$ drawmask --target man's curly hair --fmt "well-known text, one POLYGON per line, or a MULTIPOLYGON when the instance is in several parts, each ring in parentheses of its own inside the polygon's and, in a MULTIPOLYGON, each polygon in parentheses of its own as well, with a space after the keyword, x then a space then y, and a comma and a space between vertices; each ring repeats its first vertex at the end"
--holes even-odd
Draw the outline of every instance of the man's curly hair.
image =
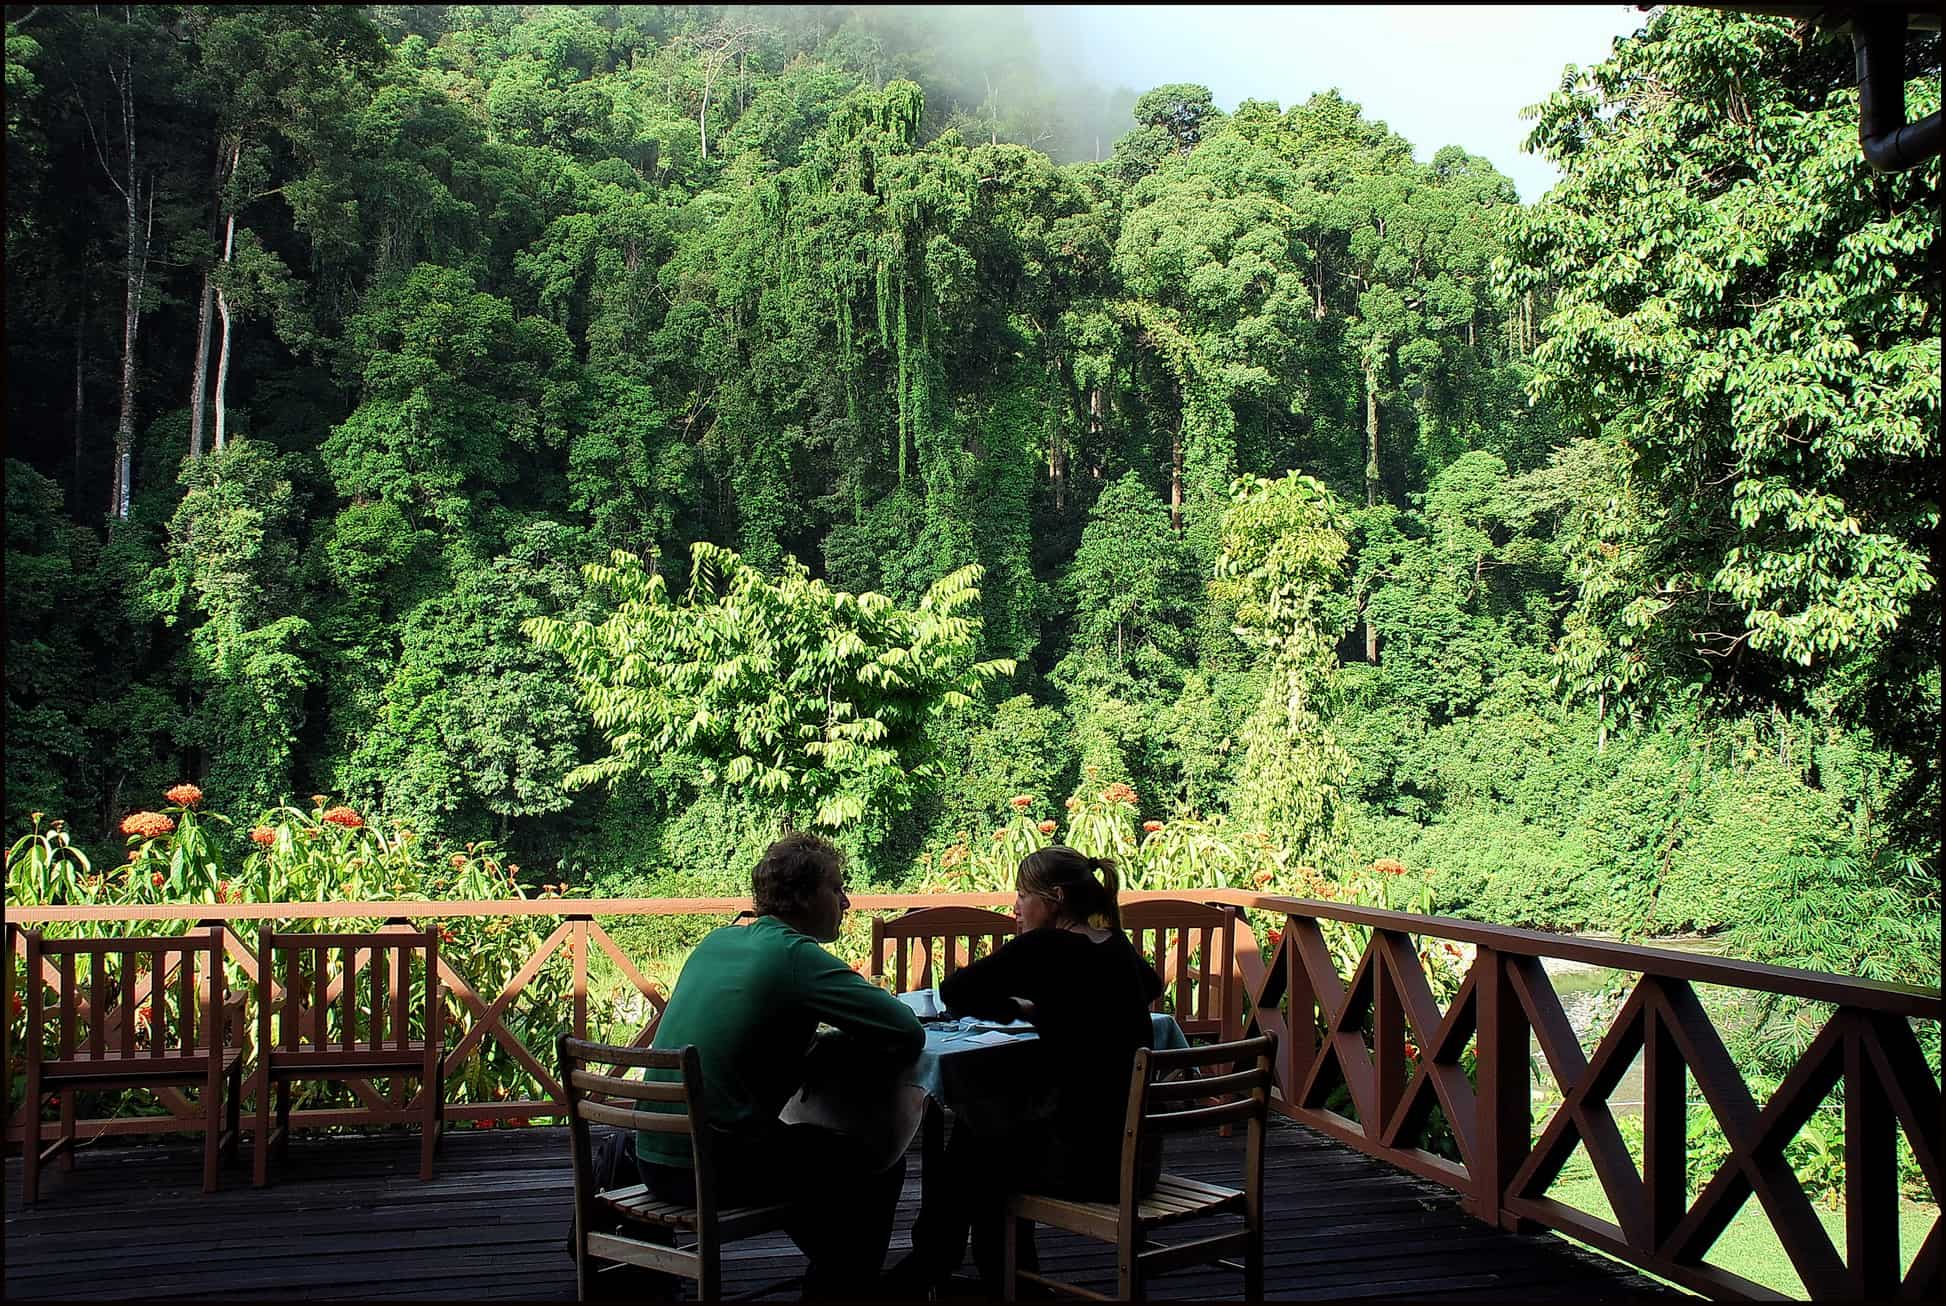
POLYGON ((752 873, 751 886, 756 913, 760 916, 793 916, 801 914, 809 905, 829 870, 843 865, 842 854, 827 840, 809 833, 792 833, 772 843, 752 873))

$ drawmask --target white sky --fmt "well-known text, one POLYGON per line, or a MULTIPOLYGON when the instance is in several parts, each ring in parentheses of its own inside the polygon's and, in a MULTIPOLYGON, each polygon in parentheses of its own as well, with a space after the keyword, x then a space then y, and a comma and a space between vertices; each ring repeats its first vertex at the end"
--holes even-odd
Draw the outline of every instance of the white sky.
POLYGON ((1286 109, 1331 86, 1412 143, 1423 162, 1443 145, 1456 144, 1485 157, 1515 182, 1524 201, 1533 201, 1559 178, 1551 164, 1519 149, 1532 124, 1518 117, 1521 109, 1548 97, 1569 62, 1585 69, 1606 59, 1614 37, 1633 33, 1649 17, 1633 5, 1243 6, 1026 6, 1027 17, 1044 52, 1066 54, 1106 86, 1125 85, 1139 93, 1166 82, 1205 84, 1226 111, 1243 98, 1274 100, 1286 109))

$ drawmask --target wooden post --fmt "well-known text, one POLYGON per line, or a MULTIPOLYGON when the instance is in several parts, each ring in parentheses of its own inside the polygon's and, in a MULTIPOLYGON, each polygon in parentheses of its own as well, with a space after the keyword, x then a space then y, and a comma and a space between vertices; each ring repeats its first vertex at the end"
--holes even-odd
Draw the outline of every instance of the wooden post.
POLYGON ((574 992, 572 1028, 577 1039, 587 1040, 588 988, 588 931, 591 917, 583 915, 571 918, 573 928, 570 938, 574 992))
MULTIPOLYGON (((1404 1021, 1392 966, 1381 940, 1382 932, 1374 932, 1372 980, 1373 988, 1373 1046, 1376 1074, 1376 1119, 1361 1122, 1366 1135, 1376 1141, 1384 1137, 1403 1096, 1405 1080, 1403 1055, 1404 1021)), ((1410 952, 1410 939, 1405 939, 1405 946, 1410 952)))
POLYGON ((1482 947, 1478 949, 1477 1116, 1477 1135, 1480 1141, 1471 1202, 1476 1217, 1510 1230, 1520 1229, 1522 1223, 1503 1209, 1507 1186, 1530 1151, 1532 1123, 1529 1050, 1530 1026, 1508 977, 1506 960, 1497 949, 1482 947))
POLYGON ((1646 1016, 1644 1059, 1644 1154, 1642 1163, 1651 1245, 1659 1251, 1684 1216, 1687 1204, 1686 1146, 1686 1068, 1661 1008, 1652 1004, 1646 1016))
POLYGON ((1897 1157, 1896 1146, 1897 1122, 1885 1088, 1864 1046, 1869 1027, 1859 1020, 1847 1031, 1844 1046, 1846 1192, 1845 1217, 1849 1295, 1870 1299, 1893 1297, 1900 1285, 1897 1157))

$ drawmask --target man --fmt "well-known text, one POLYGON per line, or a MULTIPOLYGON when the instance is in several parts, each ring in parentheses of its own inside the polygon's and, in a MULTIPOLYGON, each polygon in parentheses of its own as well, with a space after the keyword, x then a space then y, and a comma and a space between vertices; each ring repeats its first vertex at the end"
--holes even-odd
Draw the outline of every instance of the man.
MULTIPOLYGON (((807 1059, 820 1021, 845 1032, 864 1056, 883 1056, 888 1071, 915 1058, 925 1045, 922 1027, 910 1008, 858 975, 821 945, 836 940, 848 903, 841 856, 829 842, 808 834, 792 834, 771 845, 751 876, 757 918, 746 926, 719 928, 706 937, 686 962, 652 1041, 658 1050, 697 1046, 704 1080, 704 1102, 714 1141, 718 1201, 725 1206, 785 1200, 796 1206, 785 1229, 810 1259, 805 1296, 859 1296, 875 1292, 904 1176, 903 1156, 878 1173, 844 1136, 816 1125, 780 1123, 778 1113, 803 1084, 807 1059)), ((693 1161, 687 1136, 639 1131, 635 1149, 644 1180, 662 1201, 694 1201, 693 1161)))

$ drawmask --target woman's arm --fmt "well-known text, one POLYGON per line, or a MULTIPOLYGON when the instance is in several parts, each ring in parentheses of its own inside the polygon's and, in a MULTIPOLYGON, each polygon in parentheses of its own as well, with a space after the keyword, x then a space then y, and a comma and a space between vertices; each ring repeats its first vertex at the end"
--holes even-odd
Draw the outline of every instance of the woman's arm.
POLYGON ((976 960, 945 977, 939 985, 940 1000, 950 1011, 978 1018, 1009 1021, 1027 1018, 1020 999, 1030 986, 1026 975, 1041 947, 1033 931, 1010 940, 989 956, 976 960))

